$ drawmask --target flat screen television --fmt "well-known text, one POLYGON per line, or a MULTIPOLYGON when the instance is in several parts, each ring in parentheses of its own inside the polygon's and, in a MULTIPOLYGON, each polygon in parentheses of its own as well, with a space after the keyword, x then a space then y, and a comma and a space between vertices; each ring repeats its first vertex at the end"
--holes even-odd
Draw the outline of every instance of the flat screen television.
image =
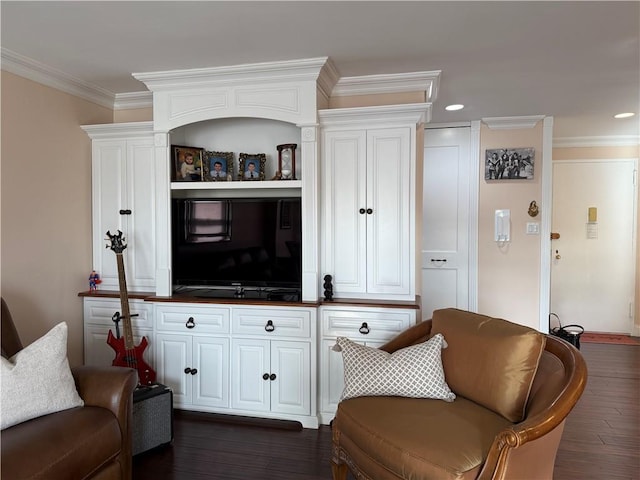
POLYGON ((172 273, 174 292, 221 287, 243 288, 247 287, 301 289, 301 198, 235 198, 221 199, 199 198, 172 199, 172 273))

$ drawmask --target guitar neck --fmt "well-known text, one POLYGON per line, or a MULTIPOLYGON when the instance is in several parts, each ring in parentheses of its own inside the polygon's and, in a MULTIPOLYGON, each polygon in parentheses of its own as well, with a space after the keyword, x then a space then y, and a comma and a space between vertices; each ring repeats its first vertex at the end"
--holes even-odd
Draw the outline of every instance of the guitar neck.
POLYGON ((124 268, 123 253, 116 253, 118 272, 120 292, 120 299, 122 314, 122 321, 124 337, 124 342, 126 350, 132 350, 135 346, 133 337, 129 304, 126 281, 124 268))

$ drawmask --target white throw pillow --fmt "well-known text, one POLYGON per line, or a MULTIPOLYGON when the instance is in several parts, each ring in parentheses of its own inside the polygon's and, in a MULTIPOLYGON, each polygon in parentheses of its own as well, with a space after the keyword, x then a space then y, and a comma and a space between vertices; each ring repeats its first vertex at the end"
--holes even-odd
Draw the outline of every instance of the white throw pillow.
POLYGON ((447 346, 443 336, 439 334, 425 342, 398 350, 392 354, 378 349, 361 345, 343 337, 338 337, 335 350, 342 351, 344 366, 344 388, 341 400, 362 396, 395 396, 440 399, 450 402, 457 398, 446 383, 441 358, 441 350, 447 346))
POLYGON ((0 428, 4 429, 14 425, 40 416, 83 405, 83 401, 78 394, 67 358, 67 325, 63 322, 55 326, 45 335, 9 359, 1 358, 0 380, 1 384, 0 428))

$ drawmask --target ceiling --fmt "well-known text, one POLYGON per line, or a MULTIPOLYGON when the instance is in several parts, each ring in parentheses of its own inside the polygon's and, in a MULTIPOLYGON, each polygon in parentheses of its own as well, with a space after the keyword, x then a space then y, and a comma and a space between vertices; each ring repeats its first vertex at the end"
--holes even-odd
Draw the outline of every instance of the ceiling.
POLYGON ((341 76, 441 70, 440 86, 432 113, 432 123, 471 121, 487 117, 554 115, 554 137, 638 136, 639 132, 640 94, 640 2, 460 2, 302 1, 272 2, 156 1, 14 2, 1 1, 1 44, 4 55, 9 51, 114 94, 147 90, 144 84, 131 77, 131 73, 220 66, 330 56, 341 76), (462 102, 467 108, 457 112, 446 112, 445 105, 462 102), (636 112, 635 118, 614 120, 614 113, 636 112))

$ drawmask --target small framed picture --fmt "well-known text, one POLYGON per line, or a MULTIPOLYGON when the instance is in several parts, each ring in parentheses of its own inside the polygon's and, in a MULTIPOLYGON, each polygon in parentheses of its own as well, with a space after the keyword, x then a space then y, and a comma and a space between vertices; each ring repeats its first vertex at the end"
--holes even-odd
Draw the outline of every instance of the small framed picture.
POLYGON ((239 153, 239 175, 241 180, 248 181, 257 181, 265 179, 265 173, 266 155, 262 153, 255 154, 239 153))
POLYGON ((233 178, 233 152, 223 152, 203 151, 204 181, 231 181, 233 178))
POLYGON ((501 148, 499 149, 487 149, 485 153, 485 180, 530 180, 534 178, 534 148, 501 148))
POLYGON ((203 150, 202 148, 183 146, 172 145, 173 166, 174 165, 172 177, 172 181, 202 181, 203 177, 203 165, 202 158, 203 150))

